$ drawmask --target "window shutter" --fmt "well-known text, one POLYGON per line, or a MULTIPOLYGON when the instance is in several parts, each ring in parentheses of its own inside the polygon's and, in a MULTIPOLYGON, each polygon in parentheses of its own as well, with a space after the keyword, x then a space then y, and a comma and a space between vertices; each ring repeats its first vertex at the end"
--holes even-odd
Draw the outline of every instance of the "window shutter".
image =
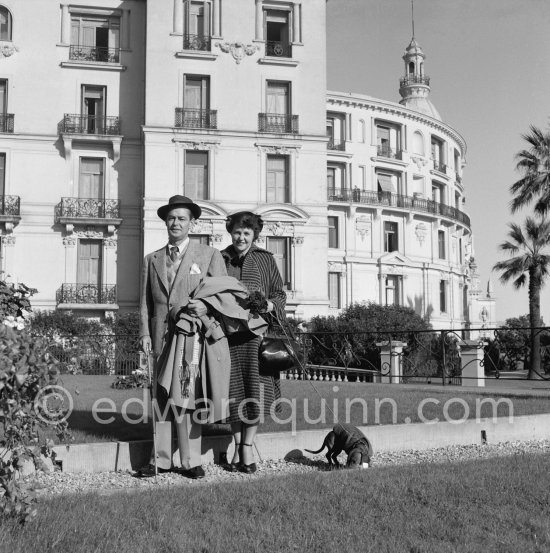
POLYGON ((185 171, 185 194, 195 199, 208 199, 208 154, 204 152, 190 152, 186 152, 185 171))

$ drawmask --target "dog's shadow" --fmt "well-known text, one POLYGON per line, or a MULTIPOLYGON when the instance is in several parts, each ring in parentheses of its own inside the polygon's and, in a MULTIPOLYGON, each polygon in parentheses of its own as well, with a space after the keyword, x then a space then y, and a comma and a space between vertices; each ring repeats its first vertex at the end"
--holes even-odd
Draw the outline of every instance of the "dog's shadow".
POLYGON ((287 462, 316 468, 321 471, 329 471, 333 470, 329 464, 325 460, 317 459, 312 459, 305 456, 301 449, 295 449, 290 451, 285 455, 284 460, 287 462))

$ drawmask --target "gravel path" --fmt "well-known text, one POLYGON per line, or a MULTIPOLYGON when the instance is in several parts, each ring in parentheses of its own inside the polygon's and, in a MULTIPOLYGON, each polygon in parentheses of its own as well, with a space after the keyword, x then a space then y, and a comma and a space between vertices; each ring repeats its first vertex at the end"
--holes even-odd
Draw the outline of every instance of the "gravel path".
MULTIPOLYGON (((199 486, 209 483, 249 481, 250 479, 287 474, 309 473, 329 470, 323 455, 310 455, 294 458, 288 461, 276 460, 266 460, 257 463, 258 471, 252 475, 225 472, 219 465, 205 465, 206 478, 197 481, 191 480, 175 473, 166 473, 158 476, 156 483, 154 478, 136 478, 129 472, 77 473, 39 473, 35 476, 26 478, 27 487, 35 490, 40 497, 71 493, 96 493, 107 495, 124 491, 146 490, 177 486, 199 486)), ((456 462, 529 453, 550 453, 550 439, 538 441, 512 442, 487 445, 452 446, 438 449, 415 451, 383 452, 377 453, 373 456, 370 469, 381 467, 417 464, 456 462)), ((345 463, 345 454, 339 459, 345 463)))

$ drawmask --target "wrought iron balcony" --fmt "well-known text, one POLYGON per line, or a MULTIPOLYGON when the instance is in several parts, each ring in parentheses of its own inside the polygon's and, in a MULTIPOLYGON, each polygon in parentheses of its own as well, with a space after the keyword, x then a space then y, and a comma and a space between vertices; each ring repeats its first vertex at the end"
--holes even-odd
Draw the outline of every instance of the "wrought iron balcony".
POLYGON ((398 154, 399 152, 386 145, 379 145, 377 148, 377 156, 382 157, 393 159, 394 159, 398 158, 398 154))
POLYGON ((209 36, 198 35, 188 34, 184 34, 183 39, 183 49, 186 50, 207 51, 211 51, 211 37, 209 36))
POLYGON ((176 108, 175 113, 175 127, 183 128, 204 129, 217 129, 217 110, 207 110, 183 108, 176 108))
POLYGON ((407 86, 413 84, 421 84, 429 86, 430 82, 430 77, 422 75, 421 76, 415 75, 410 75, 400 79, 400 87, 407 86))
POLYGON ((113 48, 94 46, 70 45, 69 52, 69 59, 73 61, 86 61, 110 63, 120 63, 120 48, 113 48))
POLYGON ((14 133, 14 114, 10 114, 2 113, 0 116, 0 133, 14 133))
POLYGON ((366 191, 357 188, 353 189, 335 188, 329 187, 328 192, 328 202, 338 202, 359 203, 374 206, 382 206, 402 208, 412 211, 416 211, 438 215, 450 218, 470 227, 470 218, 464 213, 454 207, 422 198, 405 196, 388 192, 366 191))
POLYGON ((2 195, 0 198, 0 215, 5 216, 9 216, 20 217, 20 197, 11 195, 2 195))
POLYGON ((67 218, 83 218, 106 219, 120 219, 120 200, 116 199, 103 199, 85 198, 63 197, 60 202, 56 207, 56 214, 58 218, 64 217, 67 218))
POLYGON ((263 113, 259 113, 258 124, 258 128, 259 132, 264 132, 284 134, 298 134, 298 115, 263 113))
POLYGON ((341 151, 345 151, 346 144, 346 140, 336 139, 329 137, 329 140, 327 144, 327 148, 328 150, 341 151))
POLYGON ((58 304, 117 304, 117 292, 116 285, 86 283, 82 284, 72 284, 64 283, 56 292, 56 303, 58 304))
POLYGON ((60 132, 72 134, 110 135, 121 135, 120 117, 116 116, 96 116, 77 114, 64 114, 64 118, 60 124, 60 132))
POLYGON ((281 57, 292 58, 292 47, 290 43, 279 41, 266 41, 266 56, 281 57))
POLYGON ((438 171, 445 174, 446 172, 446 168, 447 168, 446 164, 445 164, 440 161, 436 159, 431 160, 433 161, 434 170, 438 171))

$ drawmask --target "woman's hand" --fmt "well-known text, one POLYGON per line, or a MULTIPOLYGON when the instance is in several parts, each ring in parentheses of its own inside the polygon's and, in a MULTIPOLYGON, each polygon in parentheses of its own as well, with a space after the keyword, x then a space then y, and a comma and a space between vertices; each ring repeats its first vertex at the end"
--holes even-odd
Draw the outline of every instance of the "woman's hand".
POLYGON ((274 303, 269 300, 267 300, 267 307, 266 312, 272 312, 274 309, 274 303))

